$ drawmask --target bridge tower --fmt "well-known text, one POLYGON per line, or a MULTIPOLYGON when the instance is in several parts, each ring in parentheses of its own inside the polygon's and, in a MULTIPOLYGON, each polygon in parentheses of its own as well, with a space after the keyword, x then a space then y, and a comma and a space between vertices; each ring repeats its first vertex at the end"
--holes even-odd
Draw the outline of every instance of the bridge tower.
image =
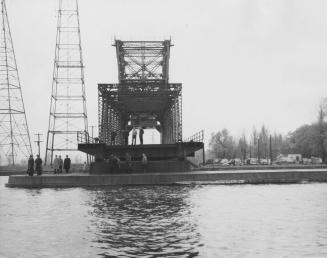
POLYGON ((129 173, 134 171, 140 173, 145 172, 141 161, 144 153, 147 157, 148 163, 147 168, 153 172, 191 171, 191 162, 186 158, 195 156, 195 152, 204 148, 203 137, 203 132, 184 140, 182 136, 182 84, 169 82, 169 67, 170 49, 172 45, 170 40, 156 41, 126 41, 116 40, 113 45, 116 49, 118 68, 118 83, 110 84, 98 84, 99 139, 95 138, 91 141, 80 141, 78 145, 79 150, 95 157, 95 162, 91 164, 90 173, 99 174, 105 174, 114 172, 111 165, 112 155, 115 155, 122 161, 120 171, 129 173), (160 144, 147 143, 136 145, 129 145, 126 140, 132 128, 155 129, 160 133, 161 139, 160 144), (127 162, 128 152, 132 160, 132 164, 127 162))
POLYGON ((19 159, 26 159, 32 152, 30 136, 25 111, 21 87, 12 39, 7 12, 5 0, 1 0, 1 21, 0 44, 0 153, 6 156, 8 164, 13 165, 17 164, 19 159))
POLYGON ((170 40, 158 41, 127 41, 115 40, 115 44, 118 64, 118 84, 98 84, 99 100, 99 134, 100 140, 109 145, 119 145, 123 144, 123 131, 130 131, 133 127, 157 129, 161 135, 161 143, 166 144, 176 143, 182 141, 182 87, 181 83, 169 83, 169 66, 170 48, 172 45, 170 40), (113 142, 111 138, 112 134, 117 135, 113 142))
POLYGON ((84 67, 82 53, 78 4, 77 0, 59 0, 57 31, 53 77, 49 122, 47 137, 45 163, 49 162, 52 164, 54 152, 66 154, 68 150, 73 152, 77 151, 77 134, 82 132, 87 138, 88 132, 88 127, 85 90, 84 75, 84 67))

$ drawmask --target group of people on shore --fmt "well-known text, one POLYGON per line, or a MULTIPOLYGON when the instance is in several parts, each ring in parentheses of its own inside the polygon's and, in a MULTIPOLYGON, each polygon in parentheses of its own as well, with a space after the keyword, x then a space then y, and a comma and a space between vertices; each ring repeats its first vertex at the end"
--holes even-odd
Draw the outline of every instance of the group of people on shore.
MULTIPOLYGON (((63 168, 67 174, 68 173, 69 173, 71 162, 71 161, 67 154, 66 157, 63 161, 60 155, 59 154, 59 158, 56 154, 53 162, 54 174, 59 174, 63 172, 63 168)), ((38 176, 42 175, 42 164, 43 162, 39 155, 38 154, 35 160, 31 154, 28 160, 28 166, 27 173, 29 176, 33 176, 34 174, 34 172, 36 172, 38 176)))
POLYGON ((34 174, 34 172, 36 172, 38 176, 42 175, 42 158, 41 160, 40 155, 37 155, 36 159, 34 161, 33 155, 30 155, 29 159, 28 160, 28 166, 27 173, 29 176, 33 176, 34 174))
POLYGON ((56 154, 54 159, 53 164, 54 174, 59 174, 63 172, 63 168, 67 174, 68 172, 69 174, 70 167, 71 165, 71 161, 67 154, 66 157, 63 161, 60 154, 59 157, 56 154))

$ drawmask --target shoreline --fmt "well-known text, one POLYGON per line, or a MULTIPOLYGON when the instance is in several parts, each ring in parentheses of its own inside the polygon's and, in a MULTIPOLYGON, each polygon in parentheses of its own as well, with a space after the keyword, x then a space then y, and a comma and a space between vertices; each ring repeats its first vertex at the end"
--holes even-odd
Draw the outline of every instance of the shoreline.
POLYGON ((49 174, 45 174, 41 176, 29 176, 15 175, 9 176, 7 187, 36 188, 89 187, 109 186, 152 185, 209 184, 221 184, 225 185, 232 184, 288 184, 314 182, 327 182, 327 169, 281 169, 277 170, 244 170, 222 171, 203 171, 181 172, 158 173, 112 174, 105 175, 75 174, 61 174, 57 175, 49 174))
MULTIPOLYGON (((289 170, 304 169, 327 169, 327 164, 315 165, 291 165, 254 165, 232 166, 223 166, 207 165, 203 167, 195 168, 191 172, 202 171, 242 171, 249 170, 253 171, 262 170, 281 170, 285 169, 289 170)), ((27 175, 26 168, 18 168, 16 169, 4 167, 0 167, 0 176, 23 175, 27 175)), ((88 172, 83 172, 79 165, 78 168, 73 168, 69 174, 78 174, 82 173, 84 174, 88 174, 88 172)), ((53 175, 53 170, 47 167, 44 171, 42 175, 53 175)), ((166 173, 172 173, 171 171, 166 173)))

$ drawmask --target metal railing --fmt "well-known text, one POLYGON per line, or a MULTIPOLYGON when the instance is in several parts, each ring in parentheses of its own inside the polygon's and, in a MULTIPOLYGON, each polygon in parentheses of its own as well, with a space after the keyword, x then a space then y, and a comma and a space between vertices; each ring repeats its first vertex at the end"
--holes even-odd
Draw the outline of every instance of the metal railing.
POLYGON ((88 132, 82 131, 78 131, 77 134, 77 143, 97 143, 99 142, 98 138, 93 138, 89 136, 88 132))
POLYGON ((184 142, 203 142, 204 140, 204 130, 202 130, 189 137, 185 139, 184 138, 184 142))

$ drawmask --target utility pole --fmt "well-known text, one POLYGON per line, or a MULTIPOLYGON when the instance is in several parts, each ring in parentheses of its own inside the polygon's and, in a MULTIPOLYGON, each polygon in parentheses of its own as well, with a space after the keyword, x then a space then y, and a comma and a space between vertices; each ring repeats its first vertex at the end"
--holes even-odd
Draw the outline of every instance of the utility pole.
POLYGON ((250 160, 252 157, 252 142, 250 138, 249 153, 250 151, 249 155, 250 153, 250 160))
POLYGON ((259 147, 260 143, 260 138, 258 138, 257 141, 257 154, 259 165, 260 163, 260 157, 261 159, 260 154, 260 145, 259 147))
MULTIPOLYGON (((93 125, 89 126, 90 129, 91 127, 91 138, 92 138, 91 142, 94 143, 95 142, 94 139, 94 127, 97 127, 93 125)), ((94 156, 90 155, 89 158, 90 162, 93 162, 94 160, 94 156)), ((88 136, 88 139, 87 139, 89 143, 89 134, 88 136)))
POLYGON ((38 155, 40 155, 40 143, 44 141, 42 141, 40 140, 40 136, 43 134, 38 133, 34 135, 38 136, 37 137, 37 141, 34 141, 37 143, 38 149, 38 155))
POLYGON ((273 162, 272 158, 273 160, 272 153, 272 137, 270 134, 270 148, 269 146, 270 150, 270 165, 272 165, 272 160, 273 162))
POLYGON ((91 135, 93 141, 94 138, 94 127, 97 127, 93 125, 92 125, 88 127, 92 128, 91 129, 91 135))

